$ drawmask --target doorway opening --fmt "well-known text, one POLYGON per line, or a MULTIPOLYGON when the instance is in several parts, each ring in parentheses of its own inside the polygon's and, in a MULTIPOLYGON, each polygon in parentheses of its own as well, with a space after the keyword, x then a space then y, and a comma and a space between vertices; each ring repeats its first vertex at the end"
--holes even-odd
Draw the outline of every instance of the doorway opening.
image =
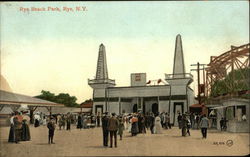
POLYGON ((177 118, 180 113, 182 115, 184 111, 184 103, 182 102, 174 102, 174 121, 173 122, 174 126, 178 126, 178 122, 177 118))
POLYGON ((158 105, 159 104, 155 103, 153 104, 152 105, 152 112, 156 115, 158 112, 158 105))
POLYGON ((133 107, 133 113, 138 112, 138 109, 137 104, 134 104, 133 107))

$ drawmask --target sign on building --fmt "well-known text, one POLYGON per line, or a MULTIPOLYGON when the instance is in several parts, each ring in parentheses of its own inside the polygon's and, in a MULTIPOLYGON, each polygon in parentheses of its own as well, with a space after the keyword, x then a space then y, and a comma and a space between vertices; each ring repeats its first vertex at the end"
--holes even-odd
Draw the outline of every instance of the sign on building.
POLYGON ((146 86, 146 73, 132 73, 131 76, 131 86, 146 86))

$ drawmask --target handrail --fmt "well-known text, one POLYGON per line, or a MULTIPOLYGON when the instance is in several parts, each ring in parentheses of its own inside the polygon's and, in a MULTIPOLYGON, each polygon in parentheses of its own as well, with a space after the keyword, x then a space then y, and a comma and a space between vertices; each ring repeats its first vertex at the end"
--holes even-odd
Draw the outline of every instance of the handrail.
POLYGON ((179 73, 175 74, 165 74, 165 78, 167 79, 180 78, 193 78, 193 75, 190 73, 179 73))
POLYGON ((88 84, 92 84, 101 83, 106 83, 115 84, 115 80, 109 79, 88 79, 88 84))

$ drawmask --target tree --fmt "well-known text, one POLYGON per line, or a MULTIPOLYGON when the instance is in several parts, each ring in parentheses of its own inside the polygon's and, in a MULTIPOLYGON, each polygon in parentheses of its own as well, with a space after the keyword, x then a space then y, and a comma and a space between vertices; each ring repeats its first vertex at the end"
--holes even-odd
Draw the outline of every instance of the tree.
POLYGON ((90 99, 85 100, 83 103, 93 102, 92 101, 94 100, 90 99))
POLYGON ((65 104, 65 106, 71 107, 75 107, 79 105, 76 103, 77 98, 75 96, 71 96, 67 93, 61 93, 59 94, 55 97, 55 98, 57 102, 58 103, 65 104))
POLYGON ((47 91, 43 90, 40 92, 43 94, 34 97, 39 98, 41 99, 50 101, 55 102, 55 94, 50 92, 51 91, 47 91))
POLYGON ((41 93, 42 94, 34 97, 39 98, 45 100, 46 100, 57 103, 63 104, 68 107, 76 107, 80 105, 76 103, 77 99, 75 96, 71 96, 67 93, 61 93, 57 95, 54 95, 56 94, 49 92, 51 91, 46 91, 42 90, 41 93))
POLYGON ((250 68, 247 68, 243 69, 238 69, 230 72, 223 80, 219 80, 215 81, 213 85, 212 84, 211 92, 211 96, 216 96, 228 93, 232 93, 240 91, 249 90, 250 90, 249 80, 250 68))

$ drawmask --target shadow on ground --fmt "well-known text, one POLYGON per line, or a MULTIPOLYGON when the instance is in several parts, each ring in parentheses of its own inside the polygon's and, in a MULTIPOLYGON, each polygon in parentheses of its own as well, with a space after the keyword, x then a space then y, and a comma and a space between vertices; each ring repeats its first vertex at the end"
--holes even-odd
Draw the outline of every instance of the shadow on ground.
POLYGON ((45 143, 37 143, 34 145, 49 145, 51 144, 45 143))
POLYGON ((86 146, 86 148, 99 148, 104 149, 109 147, 99 146, 86 146))

